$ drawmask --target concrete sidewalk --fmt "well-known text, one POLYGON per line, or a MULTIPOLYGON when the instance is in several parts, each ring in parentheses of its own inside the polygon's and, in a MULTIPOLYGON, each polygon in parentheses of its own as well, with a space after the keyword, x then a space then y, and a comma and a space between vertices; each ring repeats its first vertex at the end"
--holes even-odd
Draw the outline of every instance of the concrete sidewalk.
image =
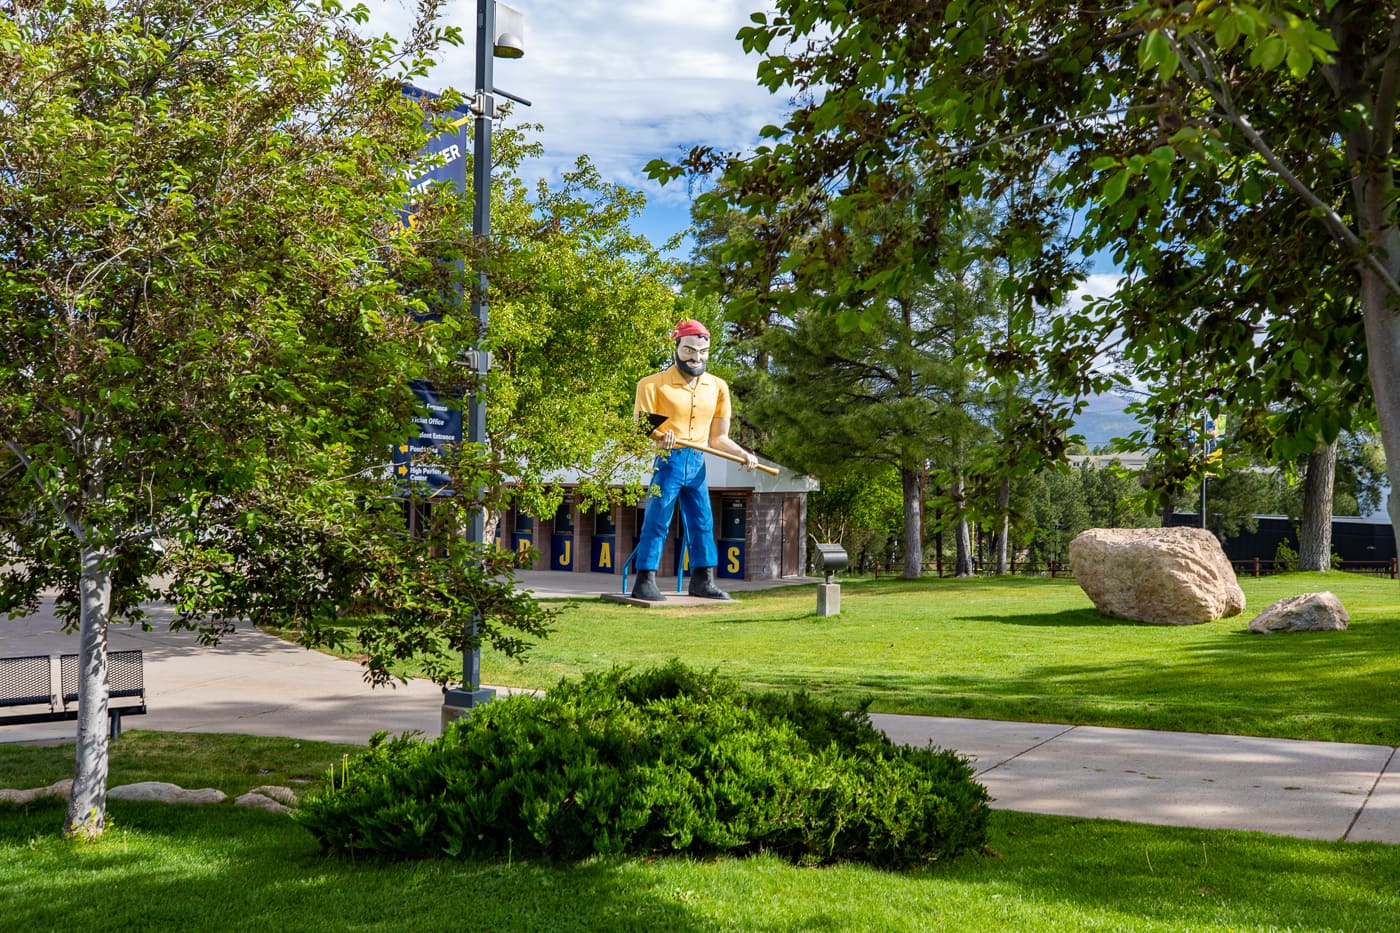
MULTIPOLYGON (((1000 809, 1206 828, 1229 828, 1329 840, 1400 842, 1400 762, 1393 747, 1105 728, 876 714, 871 719, 896 741, 955 749, 969 758, 1000 809)), ((124 720, 125 729, 237 733, 363 744, 374 731, 440 733, 442 695, 439 687, 424 681, 371 691, 358 664, 302 649, 246 626, 214 649, 200 646, 193 634, 165 631, 168 609, 155 608, 152 632, 114 625, 109 634, 110 650, 143 649, 149 714, 124 720)), ((0 656, 57 654, 76 650, 76 635, 64 635, 49 611, 0 625, 0 656)), ((0 727, 0 743, 72 740, 75 725, 68 723, 0 727)), ((618 586, 599 588, 599 580, 537 581, 524 581, 538 595, 595 596, 618 586)), ((545 577, 596 577, 589 574, 541 574, 545 577)))
POLYGON ((972 761, 978 779, 995 798, 994 807, 1019 811, 1214 829, 1237 829, 1316 839, 1400 843, 1400 766, 1395 747, 1097 727, 872 714, 872 722, 897 742, 954 748, 972 761))

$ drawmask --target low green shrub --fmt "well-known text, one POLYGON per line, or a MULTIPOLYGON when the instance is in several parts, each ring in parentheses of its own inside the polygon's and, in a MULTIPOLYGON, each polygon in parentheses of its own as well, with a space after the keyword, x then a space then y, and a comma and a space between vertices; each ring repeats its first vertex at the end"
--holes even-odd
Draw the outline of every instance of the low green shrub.
POLYGON ((989 798, 964 759, 950 751, 896 746, 871 725, 863 709, 851 715, 804 694, 747 694, 730 681, 674 663, 637 674, 621 668, 562 683, 544 697, 514 696, 477 709, 433 740, 378 737, 369 750, 334 769, 321 789, 304 800, 294 817, 333 852, 391 858, 539 856, 571 860, 599 854, 774 852, 798 863, 820 864, 851 860, 898 868, 950 857, 985 845, 989 798))

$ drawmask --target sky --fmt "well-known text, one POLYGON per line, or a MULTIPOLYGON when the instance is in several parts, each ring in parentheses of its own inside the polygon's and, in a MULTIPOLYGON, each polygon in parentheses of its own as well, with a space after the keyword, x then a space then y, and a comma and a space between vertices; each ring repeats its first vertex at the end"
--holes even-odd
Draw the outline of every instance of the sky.
MULTIPOLYGON (((688 198, 683 180, 662 188, 644 176, 645 163, 656 157, 676 159, 698 143, 726 150, 746 150, 756 143, 761 126, 782 120, 785 98, 769 94, 755 82, 756 57, 746 56, 735 36, 761 0, 512 0, 525 19, 525 57, 515 60, 495 59, 495 87, 531 101, 531 107, 516 106, 508 121, 538 123, 545 157, 525 167, 524 176, 555 179, 586 154, 607 180, 645 191, 649 209, 635 228, 658 244, 689 225, 688 198)), ((450 86, 469 93, 474 83, 475 0, 446 0, 443 21, 462 27, 467 44, 446 50, 441 64, 419 84, 438 92, 450 86)), ((407 0, 367 0, 374 29, 403 37, 413 8, 407 0)))
MULTIPOLYGON (((532 101, 530 108, 516 106, 508 121, 538 123, 545 157, 524 167, 524 177, 556 179, 582 155, 587 155, 607 180, 643 190, 649 206, 633 228, 659 245, 689 224, 688 194, 683 179, 661 187, 645 177, 644 167, 652 158, 678 159, 695 145, 708 145, 723 151, 747 151, 756 144, 762 126, 781 122, 788 109, 788 95, 772 95, 755 81, 758 56, 746 54, 735 37, 754 11, 768 6, 761 0, 513 0, 508 4, 523 13, 525 56, 517 60, 495 59, 495 87, 532 101)), ((461 28, 467 43, 445 50, 442 63, 419 84, 439 92, 450 86, 469 93, 474 83, 475 0, 444 0, 443 21, 461 28)), ((414 10, 412 0, 363 0, 371 12, 370 28, 403 38, 414 10)), ((1086 291, 1096 295, 1110 293, 1118 277, 1105 268, 1086 283, 1086 291)))

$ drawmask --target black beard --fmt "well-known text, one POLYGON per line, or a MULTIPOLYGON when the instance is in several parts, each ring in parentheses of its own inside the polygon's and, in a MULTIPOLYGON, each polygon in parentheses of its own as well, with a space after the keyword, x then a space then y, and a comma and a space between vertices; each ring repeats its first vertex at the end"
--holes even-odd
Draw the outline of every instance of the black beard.
POLYGON ((693 377, 697 377, 703 374, 706 368, 706 363, 702 361, 691 362, 683 361, 678 356, 673 356, 676 367, 688 376, 693 377))

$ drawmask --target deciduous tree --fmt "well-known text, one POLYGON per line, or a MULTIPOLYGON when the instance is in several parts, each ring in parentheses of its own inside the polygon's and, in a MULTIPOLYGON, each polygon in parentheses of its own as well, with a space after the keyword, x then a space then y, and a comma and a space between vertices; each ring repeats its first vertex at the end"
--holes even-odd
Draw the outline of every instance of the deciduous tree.
MULTIPOLYGON (((433 49, 456 36, 432 25, 437 3, 425 1, 416 31, 402 47, 354 32, 362 12, 306 0, 3 0, 0 5, 0 357, 0 609, 31 612, 45 589, 57 588, 60 615, 80 632, 81 676, 75 781, 65 831, 93 838, 104 830, 107 747, 106 642, 109 621, 140 621, 157 572, 176 574, 168 597, 212 638, 238 616, 292 627, 310 644, 331 639, 336 615, 355 606, 380 620, 367 636, 371 679, 386 680, 392 658, 462 641, 467 611, 484 613, 483 635, 514 654, 546 621, 531 601, 516 595, 498 563, 454 543, 446 560, 435 557, 454 529, 449 509, 432 541, 407 540, 386 468, 390 446, 404 437, 414 405, 407 378, 451 364, 450 321, 425 328, 411 318, 444 290, 431 273, 434 246, 460 225, 460 207, 446 200, 409 231, 397 217, 407 194, 401 170, 425 142, 424 110, 402 94, 402 83, 420 76, 433 49)), ((456 467, 462 490, 484 488, 500 469, 479 451, 462 449, 456 467)))
MULTIPOLYGON (((1083 393, 1099 387, 1098 356, 1110 340, 1188 367, 1198 376, 1188 385, 1163 383, 1155 392, 1167 426, 1214 398, 1286 399, 1296 387, 1330 386, 1338 403, 1290 409, 1301 423, 1275 434, 1302 454, 1338 435, 1368 389, 1374 398, 1393 488, 1400 486, 1400 227, 1396 223, 1395 149, 1400 83, 1400 34, 1396 4, 1353 0, 1220 0, 1192 5, 1144 1, 1122 5, 1044 0, 994 4, 978 0, 828 3, 817 0, 781 0, 739 35, 747 48, 765 54, 758 76, 770 89, 798 91, 800 105, 752 156, 715 161, 712 153, 696 153, 723 168, 718 191, 753 214, 766 210, 780 192, 826 187, 837 209, 881 198, 891 173, 919 172, 928 180, 911 206, 927 218, 918 228, 921 243, 936 244, 949 213, 973 195, 1027 176, 1023 141, 1040 137, 1063 156, 1062 191, 1083 222, 1084 248, 1109 250, 1133 287, 1063 323, 1036 353, 1036 366, 1083 393), (1318 296, 1308 277, 1322 281, 1334 301, 1295 300, 1318 296)), ((1200 468, 1178 447, 1163 444, 1165 485, 1178 487, 1200 468)), ((911 264, 868 269, 860 283, 890 289, 923 270, 911 264)), ((756 260, 781 268, 793 245, 776 238, 756 260)), ((1024 257, 1042 262, 1054 287, 1056 260, 1029 242, 1024 257)), ((1400 500, 1391 499, 1392 519, 1400 534, 1400 500)), ((1071 405, 1051 413, 1061 425, 1073 414, 1071 405)))

